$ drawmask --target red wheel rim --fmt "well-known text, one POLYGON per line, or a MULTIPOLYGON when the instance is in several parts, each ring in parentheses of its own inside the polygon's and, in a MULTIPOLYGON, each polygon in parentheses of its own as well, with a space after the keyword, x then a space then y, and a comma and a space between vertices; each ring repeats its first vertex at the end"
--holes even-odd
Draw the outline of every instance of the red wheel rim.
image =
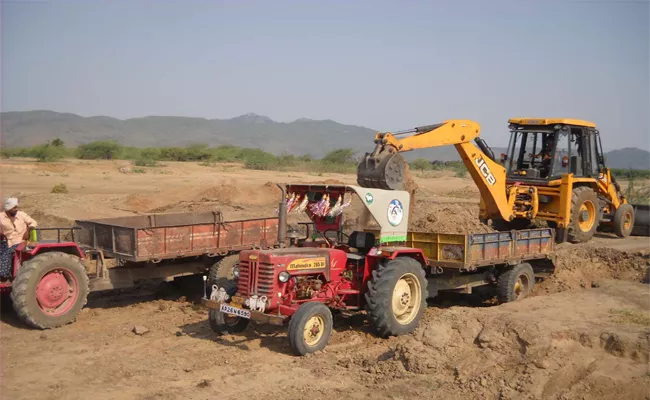
POLYGON ((76 277, 72 272, 64 268, 57 268, 47 272, 40 280, 37 285, 36 292, 36 297, 37 303, 41 311, 47 315, 53 317, 58 317, 63 315, 70 311, 76 302, 79 295, 78 284, 76 277))

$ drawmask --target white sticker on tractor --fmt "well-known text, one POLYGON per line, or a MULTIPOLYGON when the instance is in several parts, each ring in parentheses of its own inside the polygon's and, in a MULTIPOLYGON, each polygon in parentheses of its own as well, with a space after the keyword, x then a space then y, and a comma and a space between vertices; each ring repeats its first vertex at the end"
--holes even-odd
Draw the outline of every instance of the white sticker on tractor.
POLYGON ((388 221, 391 225, 396 226, 400 224, 403 218, 403 213, 404 215, 402 203, 399 200, 395 199, 390 202, 388 207, 387 214, 388 221))

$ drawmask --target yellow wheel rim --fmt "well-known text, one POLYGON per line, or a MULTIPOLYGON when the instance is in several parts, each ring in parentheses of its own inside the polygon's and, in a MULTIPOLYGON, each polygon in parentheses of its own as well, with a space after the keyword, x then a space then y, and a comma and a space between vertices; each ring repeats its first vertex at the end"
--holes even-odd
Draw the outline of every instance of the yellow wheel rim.
POLYGON ((595 224, 596 218, 596 209, 594 204, 590 201, 585 201, 581 206, 578 215, 578 225, 582 232, 589 232, 595 224))
POLYGON ((325 329, 325 321, 321 316, 315 315, 310 318, 305 325, 303 334, 305 343, 311 347, 316 345, 321 339, 324 333, 325 329))
POLYGON ((416 317, 421 305, 421 286, 419 281, 416 276, 410 273, 407 273, 401 277, 397 282, 394 289, 392 299, 392 310, 397 322, 403 325, 411 323, 416 317))
POLYGON ((520 275, 515 283, 514 288, 514 290, 515 298, 518 299, 525 296, 527 294, 529 285, 529 281, 527 276, 525 275, 521 275, 521 277, 520 275))
POLYGON ((630 228, 632 224, 632 214, 628 212, 626 214, 625 212, 623 224, 625 229, 626 230, 630 229, 630 228))

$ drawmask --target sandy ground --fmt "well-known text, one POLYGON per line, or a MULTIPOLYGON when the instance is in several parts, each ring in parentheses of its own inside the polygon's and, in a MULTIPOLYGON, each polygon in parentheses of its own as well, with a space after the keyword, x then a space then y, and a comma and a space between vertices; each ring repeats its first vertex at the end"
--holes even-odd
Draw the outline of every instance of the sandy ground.
MULTIPOLYGON (((634 237, 623 240, 602 233, 587 244, 558 246, 557 274, 535 286, 534 295, 519 302, 496 306, 490 290, 473 295, 448 295, 433 299, 417 332, 403 337, 383 339, 374 336, 361 315, 338 315, 330 343, 324 352, 301 358, 290 355, 285 330, 252 325, 242 334, 217 338, 208 325, 206 312, 194 304, 197 289, 171 285, 91 296, 88 306, 74 324, 48 331, 30 330, 18 321, 7 302, 3 301, 0 335, 2 370, 1 399, 196 399, 223 398, 314 399, 334 396, 343 399, 403 399, 410 398, 487 399, 650 399, 650 291, 645 283, 650 249, 650 239, 634 237), (141 336, 132 333, 134 325, 145 325, 150 331, 141 336)), ((120 173, 120 167, 131 167, 125 162, 93 162, 71 161, 49 164, 0 160, 2 195, 19 195, 23 207, 45 226, 70 225, 74 220, 168 211, 219 210, 229 219, 272 215, 280 197, 275 182, 355 182, 354 175, 325 175, 242 170, 236 165, 203 166, 189 163, 168 163, 165 167, 145 168, 145 173, 120 173), (50 189, 61 182, 67 186, 69 194, 51 194, 50 189)), ((448 233, 485 230, 477 221, 478 192, 469 179, 430 173, 415 180, 419 186, 411 226, 448 233)), ((357 207, 348 226, 358 221, 357 207)))

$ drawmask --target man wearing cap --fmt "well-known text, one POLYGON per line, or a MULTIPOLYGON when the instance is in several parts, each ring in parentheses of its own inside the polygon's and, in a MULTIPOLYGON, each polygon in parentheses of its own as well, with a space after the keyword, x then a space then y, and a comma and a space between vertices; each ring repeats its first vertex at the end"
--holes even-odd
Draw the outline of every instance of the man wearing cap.
POLYGON ((16 246, 29 238, 29 232, 37 226, 37 222, 23 211, 18 211, 18 198, 6 198, 4 202, 4 212, 0 213, 0 236, 3 240, 0 240, 0 277, 6 277, 11 275, 11 271, 13 255, 16 246))

